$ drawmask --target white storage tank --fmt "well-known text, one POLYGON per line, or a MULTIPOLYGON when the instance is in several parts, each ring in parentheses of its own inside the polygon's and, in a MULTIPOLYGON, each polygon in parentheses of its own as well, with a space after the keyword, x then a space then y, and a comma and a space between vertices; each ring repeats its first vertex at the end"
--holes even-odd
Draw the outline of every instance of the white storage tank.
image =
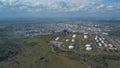
POLYGON ((74 33, 72 37, 75 38, 76 38, 76 35, 74 33))
POLYGON ((84 35, 84 39, 87 39, 89 37, 86 35, 84 35))
POLYGON ((71 45, 67 47, 70 49, 73 49, 74 47, 75 46, 71 45))
POLYGON ((68 39, 64 40, 67 42, 70 40, 68 39))
POLYGON ((96 40, 96 42, 99 42, 99 40, 96 40))
POLYGON ((71 42, 75 42, 75 39, 72 39, 71 42))
POLYGON ((112 44, 108 44, 109 47, 113 47, 113 45, 112 44))
POLYGON ((89 44, 84 45, 87 47, 91 47, 91 45, 89 44))
POLYGON ((102 38, 99 38, 100 41, 102 41, 102 38))
POLYGON ((87 51, 91 51, 92 49, 92 47, 86 47, 86 49, 87 51))
POLYGON ((100 42, 104 44, 105 43, 103 40, 100 42))
POLYGON ((108 46, 105 42, 104 45, 105 47, 109 47, 108 46))
POLYGON ((97 44, 101 47, 103 45, 100 43, 97 44))
POLYGON ((96 35, 95 40, 98 40, 98 36, 97 37, 96 35))
POLYGON ((61 38, 57 37, 56 36, 55 41, 57 41, 61 38))

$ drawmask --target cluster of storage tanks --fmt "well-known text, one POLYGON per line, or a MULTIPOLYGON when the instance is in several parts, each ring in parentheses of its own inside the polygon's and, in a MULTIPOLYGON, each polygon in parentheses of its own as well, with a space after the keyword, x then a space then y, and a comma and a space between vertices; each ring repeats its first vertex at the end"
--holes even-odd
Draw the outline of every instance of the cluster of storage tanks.
MULTIPOLYGON (((73 34, 72 37, 71 42, 74 43, 75 41, 75 39, 77 35, 75 34, 73 34)), ((68 46, 69 49, 73 49, 74 47, 74 45, 72 44, 68 46)))
MULTIPOLYGON (((85 47, 86 51, 91 51, 93 49, 91 45, 92 44, 86 44, 85 47)), ((88 35, 86 34, 84 34, 84 39, 88 39, 88 35)))
MULTIPOLYGON (((105 46, 103 47, 108 47, 108 45, 109 44, 105 43, 105 38, 102 38, 97 36, 96 35, 95 40, 98 44, 99 47, 105 46)), ((112 48, 112 45, 111 46, 112 48)))
MULTIPOLYGON (((112 51, 119 50, 111 44, 105 41, 107 40, 104 38, 102 38, 96 35, 95 38, 94 38, 98 45, 98 47, 103 47, 108 50, 114 50, 112 51)), ((68 49, 74 49, 75 46, 73 45, 75 41, 75 38, 78 36, 75 34, 73 34, 71 39, 67 39, 64 41, 68 42, 71 41, 71 43, 68 47, 68 49)), ((85 50, 88 51, 94 50, 93 49, 93 48, 91 44, 86 44, 85 46, 85 50)), ((86 34, 85 33, 83 37, 85 38, 83 39, 88 39, 88 35, 86 34)), ((59 37, 57 37, 56 36, 55 41, 57 41, 61 38, 59 37)))
POLYGON ((98 44, 99 47, 104 47, 108 49, 109 50, 119 50, 111 44, 106 42, 105 43, 105 38, 102 38, 97 36, 96 35, 95 40, 98 44))
MULTIPOLYGON (((75 39, 77 35, 75 34, 72 35, 71 43, 74 43, 75 41, 75 39)), ((72 44, 71 44, 67 47, 70 49, 74 49, 74 45, 72 44)), ((56 36, 55 41, 57 41, 61 38, 59 37, 57 37, 56 36)), ((67 42, 68 42, 71 40, 69 39, 64 40, 67 42)))

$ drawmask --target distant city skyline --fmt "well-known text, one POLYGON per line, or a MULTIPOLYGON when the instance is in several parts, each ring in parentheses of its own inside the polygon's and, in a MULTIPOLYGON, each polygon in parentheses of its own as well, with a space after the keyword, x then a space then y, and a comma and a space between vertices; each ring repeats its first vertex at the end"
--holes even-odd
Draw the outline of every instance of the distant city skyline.
POLYGON ((6 19, 24 18, 30 18, 34 17, 37 18, 56 17, 87 17, 85 18, 90 17, 105 17, 116 18, 120 18, 120 0, 0 0, 0 17, 1 21, 3 19, 7 20, 6 19))

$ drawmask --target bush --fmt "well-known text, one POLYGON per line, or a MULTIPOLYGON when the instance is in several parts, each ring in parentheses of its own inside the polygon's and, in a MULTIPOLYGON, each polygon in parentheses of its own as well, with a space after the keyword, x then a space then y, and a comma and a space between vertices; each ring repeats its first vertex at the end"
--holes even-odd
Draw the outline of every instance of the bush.
POLYGON ((18 53, 18 47, 17 44, 14 43, 13 40, 2 39, 3 42, 0 42, 0 61, 2 61, 8 58, 8 57, 15 55, 18 53), (4 43, 3 43, 4 42, 4 43))

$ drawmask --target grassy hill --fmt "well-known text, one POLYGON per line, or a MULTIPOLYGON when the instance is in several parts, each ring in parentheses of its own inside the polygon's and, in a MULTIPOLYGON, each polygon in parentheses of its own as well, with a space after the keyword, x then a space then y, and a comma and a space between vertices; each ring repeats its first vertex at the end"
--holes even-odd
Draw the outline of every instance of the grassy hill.
POLYGON ((6 60, 0 62, 0 68, 88 68, 88 65, 85 64, 79 61, 72 60, 66 57, 62 56, 60 56, 51 52, 51 47, 43 40, 39 38, 28 38, 24 39, 19 39, 14 41, 18 43, 20 48, 18 52, 18 54, 13 57, 11 57, 6 60))

